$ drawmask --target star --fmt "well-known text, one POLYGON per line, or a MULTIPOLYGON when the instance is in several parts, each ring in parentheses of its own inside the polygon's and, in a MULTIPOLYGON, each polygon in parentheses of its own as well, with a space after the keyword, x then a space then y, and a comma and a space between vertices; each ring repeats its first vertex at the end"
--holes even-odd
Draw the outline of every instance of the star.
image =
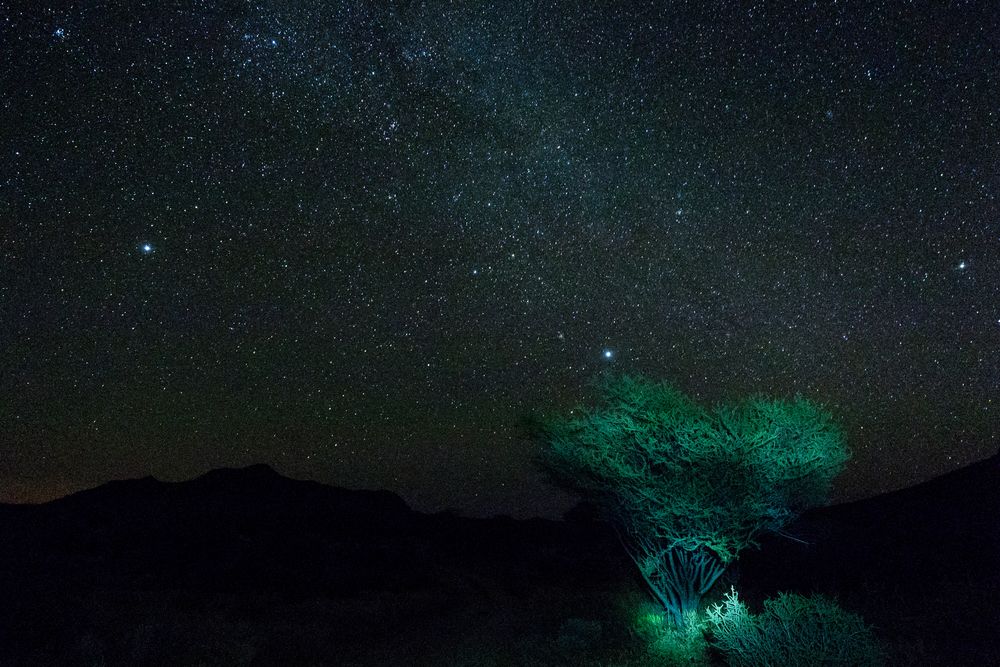
POLYGON ((152 253, 154 249, 152 244, 148 243, 143 243, 140 247, 141 252, 148 255, 152 253))
POLYGON ((614 351, 609 348, 605 348, 602 353, 602 357, 606 360, 611 360, 614 356, 614 351))

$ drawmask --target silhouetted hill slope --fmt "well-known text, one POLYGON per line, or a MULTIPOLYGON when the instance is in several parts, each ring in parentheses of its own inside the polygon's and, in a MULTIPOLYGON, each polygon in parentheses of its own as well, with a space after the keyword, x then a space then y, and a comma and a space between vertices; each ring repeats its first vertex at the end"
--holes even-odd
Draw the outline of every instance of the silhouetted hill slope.
POLYGON ((817 588, 843 591, 876 583, 900 586, 927 586, 929 582, 970 578, 995 579, 1000 561, 1000 454, 912 487, 850 503, 809 511, 787 530, 788 534, 806 541, 807 545, 779 536, 767 536, 760 552, 749 553, 742 559, 741 570, 746 578, 780 588, 817 588))

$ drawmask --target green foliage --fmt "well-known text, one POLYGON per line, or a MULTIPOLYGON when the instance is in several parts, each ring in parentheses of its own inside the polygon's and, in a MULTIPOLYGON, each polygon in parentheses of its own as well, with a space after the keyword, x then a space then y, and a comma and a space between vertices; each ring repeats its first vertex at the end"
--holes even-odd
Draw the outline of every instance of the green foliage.
POLYGON ((842 435, 827 412, 801 396, 791 401, 755 397, 710 409, 697 404, 673 386, 639 377, 613 377, 603 385, 599 405, 574 409, 569 417, 542 418, 536 425, 535 435, 545 445, 540 462, 557 481, 594 499, 630 534, 656 541, 661 548, 694 551, 708 550, 724 563, 731 561, 764 530, 780 528, 805 509, 824 501, 833 479, 849 456, 842 435))
POLYGON ((708 653, 709 645, 705 637, 705 624, 697 618, 695 612, 690 612, 681 624, 672 623, 668 615, 661 613, 642 612, 636 620, 635 632, 645 645, 648 653, 658 664, 669 665, 710 665, 710 659, 708 653))
POLYGON ((877 642, 869 628, 858 615, 845 611, 833 600, 821 595, 806 597, 794 594, 783 594, 764 602, 764 612, 753 616, 732 590, 721 603, 708 610, 707 619, 713 645, 720 650, 731 667, 788 667, 820 665, 841 665, 853 667, 873 667, 882 664, 882 657, 877 642))
POLYGON ((849 457, 842 434, 826 411, 800 396, 791 401, 751 397, 735 404, 706 408, 696 403, 672 385, 639 377, 617 376, 605 381, 597 406, 576 408, 567 416, 543 418, 534 423, 534 436, 544 444, 540 461, 557 482, 589 496, 618 528, 622 541, 650 589, 677 626, 684 626, 729 562, 755 541, 761 531, 779 529, 804 509, 824 501, 834 477, 849 457))

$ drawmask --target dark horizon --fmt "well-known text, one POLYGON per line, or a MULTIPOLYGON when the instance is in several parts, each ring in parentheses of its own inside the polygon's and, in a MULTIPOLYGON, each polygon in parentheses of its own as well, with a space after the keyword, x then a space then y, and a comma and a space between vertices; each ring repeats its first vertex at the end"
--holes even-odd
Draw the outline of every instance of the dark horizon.
MULTIPOLYGON (((455 516, 483 519, 508 517, 520 520, 536 518, 559 521, 565 520, 568 512, 588 503, 591 500, 567 491, 561 492, 563 503, 553 503, 549 506, 537 508, 534 512, 505 511, 502 507, 489 506, 482 512, 469 511, 453 506, 423 505, 401 494, 386 488, 356 487, 333 484, 309 478, 294 477, 266 463, 258 463, 245 466, 214 468, 189 478, 177 479, 160 479, 153 475, 138 477, 129 477, 107 480, 95 486, 77 489, 64 494, 34 501, 28 500, 21 502, 0 502, 0 504, 27 505, 40 505, 88 491, 92 491, 114 482, 141 482, 147 479, 160 483, 179 485, 216 476, 221 473, 246 473, 254 469, 264 468, 287 480, 316 482, 333 489, 352 491, 388 492, 400 498, 410 510, 424 514, 444 513, 455 516)), ((1000 458, 1000 450, 987 457, 903 487, 881 491, 870 496, 855 498, 844 498, 833 496, 822 507, 843 507, 872 501, 877 502, 896 495, 921 489, 928 483, 940 484, 957 475, 965 475, 983 465, 1000 458)))

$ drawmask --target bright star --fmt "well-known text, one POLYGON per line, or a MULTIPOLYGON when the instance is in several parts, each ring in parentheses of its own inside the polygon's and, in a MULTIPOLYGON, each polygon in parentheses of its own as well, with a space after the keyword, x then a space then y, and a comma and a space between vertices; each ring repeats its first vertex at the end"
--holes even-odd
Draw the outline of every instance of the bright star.
POLYGON ((614 356, 614 351, 610 349, 604 349, 602 355, 604 359, 609 360, 613 358, 614 356))
POLYGON ((958 270, 965 270, 968 266, 967 262, 963 260, 959 262, 957 266, 958 270))
POLYGON ((141 251, 145 254, 151 254, 154 250, 153 246, 149 243, 145 243, 140 246, 141 251))

